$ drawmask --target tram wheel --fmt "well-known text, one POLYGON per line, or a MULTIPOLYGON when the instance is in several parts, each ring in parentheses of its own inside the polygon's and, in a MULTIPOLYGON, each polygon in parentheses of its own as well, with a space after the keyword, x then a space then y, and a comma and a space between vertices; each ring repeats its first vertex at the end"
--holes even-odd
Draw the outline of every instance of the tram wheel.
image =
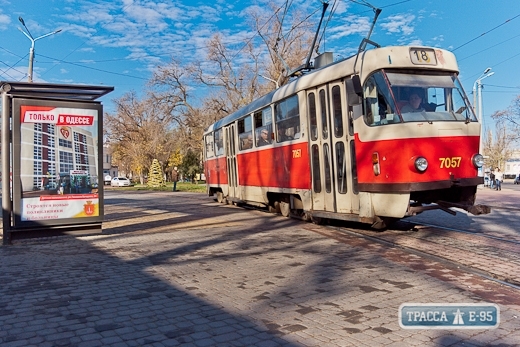
POLYGON ((310 222, 312 221, 312 217, 310 213, 306 212, 301 212, 301 219, 306 222, 310 222))
POLYGON ((272 211, 271 209, 271 205, 269 211, 275 213, 281 213, 280 207, 280 203, 279 201, 275 201, 273 204, 272 211))
POLYGON ((289 217, 290 215, 291 210, 290 209, 290 204, 286 202, 281 201, 279 205, 280 207, 280 213, 285 217, 289 217))
POLYGON ((372 224, 371 228, 375 230, 376 231, 384 231, 387 229, 394 223, 398 220, 398 218, 384 217, 376 217, 376 221, 372 224))
POLYGON ((311 219, 312 223, 316 224, 317 225, 323 225, 325 221, 325 219, 321 217, 312 216, 311 219))

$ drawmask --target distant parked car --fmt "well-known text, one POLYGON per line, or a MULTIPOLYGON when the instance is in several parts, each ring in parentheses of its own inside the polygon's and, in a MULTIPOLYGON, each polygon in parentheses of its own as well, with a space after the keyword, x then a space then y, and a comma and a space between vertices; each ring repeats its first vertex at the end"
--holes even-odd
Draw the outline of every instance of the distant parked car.
POLYGON ((111 186, 117 187, 130 186, 132 185, 131 182, 128 178, 124 177, 113 177, 111 181, 111 186))
POLYGON ((109 175, 105 175, 104 178, 104 185, 107 185, 111 184, 112 177, 109 175))
POLYGON ((520 175, 516 177, 514 181, 514 184, 520 184, 520 175))

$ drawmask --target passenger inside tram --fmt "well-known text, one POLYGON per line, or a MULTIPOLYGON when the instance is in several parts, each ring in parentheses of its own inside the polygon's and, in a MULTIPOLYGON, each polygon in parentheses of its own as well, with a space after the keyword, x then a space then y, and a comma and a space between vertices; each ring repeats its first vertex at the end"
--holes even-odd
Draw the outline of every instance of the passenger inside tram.
POLYGON ((257 145, 258 147, 270 144, 269 134, 267 128, 266 130, 265 128, 261 130, 260 135, 257 140, 257 145))
POLYGON ((251 133, 250 132, 247 136, 242 139, 242 148, 240 149, 249 149, 253 147, 253 141, 251 133))

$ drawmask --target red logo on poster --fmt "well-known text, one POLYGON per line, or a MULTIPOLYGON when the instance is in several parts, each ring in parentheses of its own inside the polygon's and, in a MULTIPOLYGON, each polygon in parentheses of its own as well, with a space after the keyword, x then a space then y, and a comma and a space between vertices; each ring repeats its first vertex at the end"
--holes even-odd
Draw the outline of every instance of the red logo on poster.
POLYGON ((93 202, 91 201, 87 201, 85 205, 84 203, 84 211, 86 214, 87 215, 93 215, 95 210, 95 205, 91 203, 93 202))
POLYGON ((70 132, 68 128, 66 127, 62 127, 60 130, 60 131, 62 135, 65 139, 68 139, 69 135, 70 137, 70 132))

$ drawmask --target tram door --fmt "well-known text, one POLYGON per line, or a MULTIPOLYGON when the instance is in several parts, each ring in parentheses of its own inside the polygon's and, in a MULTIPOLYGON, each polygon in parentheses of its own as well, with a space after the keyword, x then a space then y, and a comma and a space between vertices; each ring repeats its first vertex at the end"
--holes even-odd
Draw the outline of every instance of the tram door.
POLYGON ((343 213, 353 213, 353 201, 358 197, 353 193, 350 165, 349 137, 345 87, 343 83, 339 82, 307 91, 307 99, 309 116, 311 168, 312 172, 312 184, 313 210, 343 213))
POLYGON ((236 154, 235 137, 235 125, 233 124, 224 128, 225 138, 225 149, 227 166, 228 190, 228 196, 235 197, 238 192, 237 185, 238 187, 237 176, 236 154))

